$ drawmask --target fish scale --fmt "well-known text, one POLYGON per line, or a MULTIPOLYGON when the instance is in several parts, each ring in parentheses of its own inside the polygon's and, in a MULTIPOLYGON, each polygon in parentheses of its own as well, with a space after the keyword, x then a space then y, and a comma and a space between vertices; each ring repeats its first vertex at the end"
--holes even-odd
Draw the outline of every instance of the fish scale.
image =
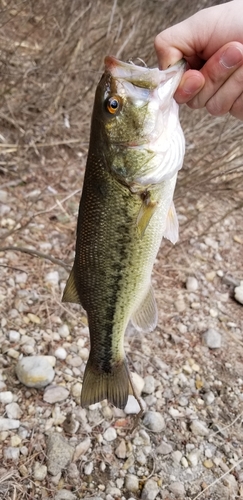
MULTIPOLYGON (((147 156, 148 164, 154 156, 153 152, 146 145, 142 165, 139 159, 142 152, 132 145, 117 142, 117 138, 127 137, 139 139, 139 126, 141 138, 144 136, 146 114, 145 106, 148 106, 148 93, 140 114, 142 76, 139 81, 139 98, 135 103, 134 96, 127 96, 124 80, 119 88, 119 76, 112 76, 119 64, 129 68, 129 76, 131 72, 131 65, 109 58, 109 63, 97 88, 92 120, 89 152, 87 162, 77 224, 76 252, 73 268, 64 291, 63 301, 80 303, 87 313, 90 335, 90 355, 85 369, 81 399, 82 406, 86 406, 106 398, 116 406, 124 408, 129 394, 129 374, 124 351, 124 335, 130 319, 139 331, 153 331, 157 322, 157 310, 151 283, 152 268, 163 236, 166 232, 168 215, 170 211, 177 174, 174 163, 171 178, 144 185, 137 177, 142 175, 139 170, 144 171, 144 162, 147 147, 147 156), (106 104, 111 94, 114 107, 107 115, 106 104), (115 98, 123 106, 117 114, 115 98), (132 173, 129 177, 129 164, 131 164, 132 173)), ((156 126, 158 119, 152 115, 148 117, 150 129, 153 118, 156 126)), ((160 72, 152 75, 165 78, 159 70, 148 70, 160 72)), ((179 127, 178 137, 181 143, 181 131, 179 127)), ((145 80, 145 88, 149 87, 149 81, 145 80)), ((154 79, 151 85, 154 92, 155 85, 154 79)), ((136 93, 136 86, 132 86, 132 92, 136 93)), ((173 137, 173 147, 177 143, 173 137)), ((174 214, 172 209, 172 227, 174 214)), ((151 74, 146 71, 146 78, 151 74)))

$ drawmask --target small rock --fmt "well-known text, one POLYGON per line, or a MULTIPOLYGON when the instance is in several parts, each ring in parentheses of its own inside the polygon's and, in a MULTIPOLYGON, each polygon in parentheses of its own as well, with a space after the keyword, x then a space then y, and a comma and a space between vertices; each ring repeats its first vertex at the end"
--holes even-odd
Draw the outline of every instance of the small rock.
POLYGON ((20 407, 17 402, 14 402, 7 404, 5 408, 7 415, 8 418, 11 419, 18 419, 21 417, 22 413, 22 411, 20 407))
MULTIPOLYGON (((130 414, 137 414, 139 413, 141 409, 139 404, 135 397, 133 395, 129 395, 128 398, 127 403, 125 407, 124 411, 127 415, 130 414)), ((139 397, 140 401, 143 408, 143 410, 146 406, 145 402, 139 397)))
POLYGON ((87 463, 86 463, 84 467, 84 473, 86 476, 90 476, 93 470, 93 463, 92 461, 87 463))
POLYGON ((130 374, 136 395, 140 396, 143 391, 144 385, 144 380, 140 375, 135 372, 131 372, 130 374))
POLYGON ((9 340, 10 342, 14 343, 18 343, 20 339, 20 333, 18 331, 14 330, 10 330, 8 334, 9 340))
POLYGON ((189 292, 193 292, 197 291, 198 287, 198 282, 196 278, 192 276, 189 276, 186 281, 186 288, 189 292))
POLYGON ((185 299, 179 298, 181 299, 177 299, 174 304, 175 304, 175 307, 178 313, 183 312, 186 308, 186 304, 184 300, 185 299))
POLYGON ((53 286, 57 286, 59 282, 59 275, 58 271, 52 271, 46 274, 44 279, 46 283, 51 285, 53 286))
POLYGON ((132 492, 136 493, 139 489, 139 481, 137 476, 133 474, 127 474, 125 480, 125 488, 130 492, 132 492))
POLYGON ((63 324, 63 325, 59 327, 58 332, 61 337, 64 338, 68 337, 70 334, 69 328, 67 324, 63 324))
POLYGON ((191 430, 194 435, 203 436, 207 436, 209 433, 209 429, 207 428, 205 423, 198 420, 194 420, 191 424, 191 430))
POLYGON ((53 404, 59 402, 65 401, 68 397, 69 395, 69 390, 63 386, 53 385, 46 388, 43 395, 43 400, 48 403, 53 404))
POLYGON ((66 418, 63 423, 63 428, 67 434, 72 434, 76 433, 78 429, 80 424, 79 423, 74 417, 71 412, 69 412, 66 417, 66 418))
POLYGON ((10 391, 2 391, 4 392, 0 392, 0 403, 4 404, 5 405, 12 402, 13 400, 13 393, 10 391))
POLYGON ((77 500, 78 497, 71 492, 70 490, 62 489, 58 491, 59 492, 55 494, 54 500, 77 500))
POLYGON ((185 493, 185 489, 183 483, 182 483, 178 481, 174 482, 169 485, 169 489, 173 495, 180 497, 184 497, 185 493))
POLYGON ((203 397, 204 401, 207 406, 211 405, 214 402, 215 398, 214 393, 211 391, 207 392, 203 395, 203 397))
POLYGON ((161 443, 156 450, 157 453, 162 455, 166 455, 172 452, 173 451, 173 447, 170 444, 163 441, 161 443))
POLYGON ((149 375, 144 378, 144 382, 143 393, 147 394, 151 394, 154 393, 155 389, 155 380, 153 376, 151 375, 149 375))
POLYGON ((65 360, 67 356, 67 352, 63 347, 59 347, 55 350, 54 354, 57 359, 65 360))
POLYGON ((243 282, 242 280, 240 286, 235 287, 234 292, 234 296, 237 301, 241 304, 243 304, 243 282))
POLYGON ((74 463, 76 461, 83 455, 87 452, 91 445, 91 441, 89 437, 88 437, 85 439, 76 446, 73 458, 74 463))
POLYGON ((198 449, 194 449, 187 455, 187 459, 190 464, 192 467, 196 467, 198 464, 198 460, 200 455, 200 451, 198 449))
POLYGON ((39 481, 43 481, 45 478, 47 474, 47 466, 38 462, 35 462, 34 466, 33 475, 35 480, 39 481))
POLYGON ((124 439, 123 438, 115 450, 115 454, 117 457, 121 459, 125 459, 126 457, 126 443, 124 439))
POLYGON ((6 203, 7 201, 8 195, 7 191, 1 190, 0 191, 0 203, 6 203))
POLYGON ((116 428, 110 427, 107 429, 106 430, 103 435, 104 439, 109 442, 115 440, 117 437, 117 433, 115 429, 116 428))
POLYGON ((171 456, 172 456, 173 461, 177 464, 179 464, 182 458, 182 452, 178 450, 177 450, 173 452, 171 456))
POLYGON ((208 237, 205 237, 205 241, 204 239, 206 245, 214 249, 215 250, 219 249, 218 248, 218 242, 212 238, 208 237))
POLYGON ((207 347, 212 348, 210 349, 220 348, 221 346, 222 337, 220 333, 212 328, 209 328, 203 335, 203 339, 207 347))
POLYGON ((10 447, 5 448, 3 451, 3 453, 5 460, 9 460, 18 461, 20 452, 19 448, 13 447, 10 446, 10 447))
POLYGON ((16 419, 6 418, 0 417, 0 432, 7 431, 7 430, 11 430, 19 428, 20 424, 20 421, 16 419))
POLYGON ((71 389, 71 393, 74 398, 79 398, 81 397, 82 385, 80 382, 76 382, 76 383, 72 385, 71 389))
POLYGON ((18 378, 21 383, 28 387, 42 388, 51 383, 54 377, 54 371, 49 361, 49 357, 43 356, 27 356, 29 357, 24 357, 20 360, 18 362, 15 369, 18 378))
POLYGON ((204 461, 203 464, 205 467, 209 469, 213 467, 214 465, 211 459, 208 459, 204 461))
POLYGON ((158 494, 159 492, 159 488, 157 482, 151 478, 147 480, 142 491, 141 499, 144 500, 154 500, 158 494))
POLYGON ((61 472, 72 460, 74 453, 74 448, 62 437, 61 437, 59 433, 55 432, 48 436, 47 441, 47 468, 49 473, 55 476, 61 472))
POLYGON ((143 420, 144 425, 153 432, 161 432, 165 427, 165 422, 163 417, 160 413, 156 412, 149 411, 145 413, 143 420))

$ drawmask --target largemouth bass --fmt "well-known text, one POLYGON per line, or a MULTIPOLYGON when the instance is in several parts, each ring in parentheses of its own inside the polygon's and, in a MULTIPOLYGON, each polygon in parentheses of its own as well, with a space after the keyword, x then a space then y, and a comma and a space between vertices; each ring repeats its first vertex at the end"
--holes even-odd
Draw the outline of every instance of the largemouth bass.
POLYGON ((173 195, 178 171, 182 165, 184 154, 184 136, 178 119, 178 106, 173 97, 185 68, 185 62, 181 61, 167 70, 150 69, 119 61, 113 57, 105 57, 105 71, 97 87, 92 118, 90 144, 79 211, 77 229, 76 254, 73 267, 65 288, 62 301, 80 303, 87 312, 91 345, 89 358, 85 370, 80 405, 85 406, 107 399, 117 407, 124 408, 127 402, 129 391, 129 373, 124 352, 124 335, 130 319, 136 329, 142 332, 152 331, 156 327, 158 314, 151 282, 151 272, 163 235, 175 243, 178 237, 178 224, 173 202, 173 195))

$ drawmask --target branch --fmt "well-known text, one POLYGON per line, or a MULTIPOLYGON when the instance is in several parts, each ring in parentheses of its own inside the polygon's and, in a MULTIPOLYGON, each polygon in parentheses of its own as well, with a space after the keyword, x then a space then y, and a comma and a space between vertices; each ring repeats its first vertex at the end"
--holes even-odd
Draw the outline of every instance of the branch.
POLYGON ((0 247, 0 251, 2 252, 7 251, 15 251, 25 253, 35 257, 39 257, 49 261, 62 267, 68 271, 68 273, 71 269, 71 266, 68 264, 56 258, 52 257, 37 250, 33 250, 25 247, 7 246, 9 247, 0 247))

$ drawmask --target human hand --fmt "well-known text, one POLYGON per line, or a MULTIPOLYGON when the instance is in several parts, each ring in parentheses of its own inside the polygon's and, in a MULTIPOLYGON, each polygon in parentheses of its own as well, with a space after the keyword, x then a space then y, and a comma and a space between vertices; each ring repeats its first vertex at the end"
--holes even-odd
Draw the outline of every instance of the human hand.
POLYGON ((175 95, 177 103, 186 103, 193 109, 205 107, 212 115, 219 116, 228 112, 243 121, 243 0, 234 0, 228 3, 202 10, 184 21, 160 33, 155 40, 155 45, 160 67, 164 69, 173 64, 183 57, 187 60, 189 68, 184 74, 175 95))

